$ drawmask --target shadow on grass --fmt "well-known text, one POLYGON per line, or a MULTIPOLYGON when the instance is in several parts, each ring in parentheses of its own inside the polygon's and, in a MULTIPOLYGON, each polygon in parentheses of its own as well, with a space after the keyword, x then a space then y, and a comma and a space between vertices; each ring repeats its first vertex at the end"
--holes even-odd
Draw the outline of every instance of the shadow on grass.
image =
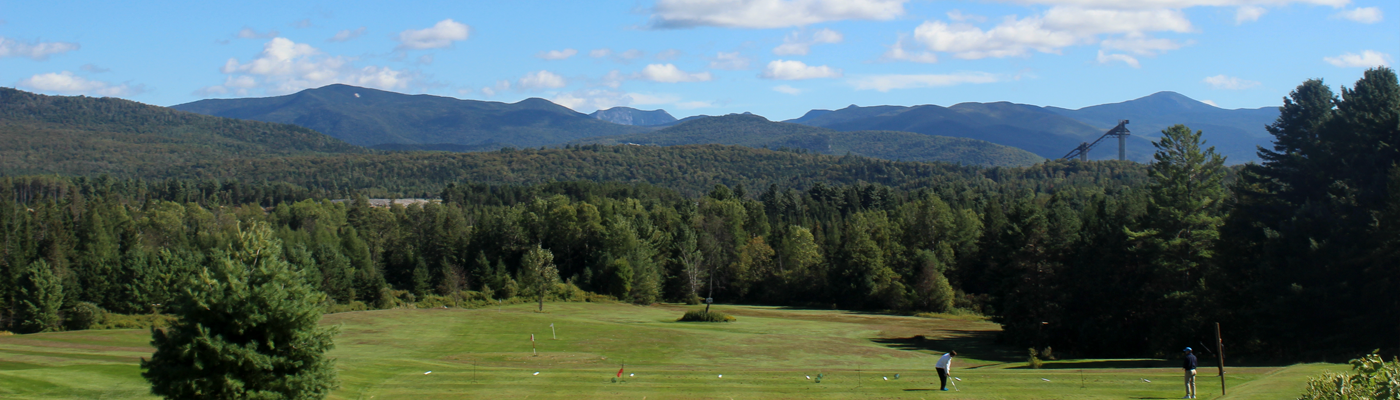
POLYGON ((920 335, 907 338, 878 338, 871 341, 890 348, 909 351, 925 351, 942 352, 955 349, 961 355, 981 360, 1004 362, 1012 362, 1025 359, 1012 348, 994 343, 996 332, 980 331, 956 331, 941 338, 930 338, 920 335))
MULTIPOLYGON (((1040 369, 1139 369, 1180 367, 1180 361, 1173 362, 1169 360, 1153 359, 1119 359, 1117 360, 1095 360, 1073 361, 1061 361, 1047 362, 1042 365, 1040 369)), ((1010 367, 1009 369, 1031 369, 1027 366, 1010 367)))

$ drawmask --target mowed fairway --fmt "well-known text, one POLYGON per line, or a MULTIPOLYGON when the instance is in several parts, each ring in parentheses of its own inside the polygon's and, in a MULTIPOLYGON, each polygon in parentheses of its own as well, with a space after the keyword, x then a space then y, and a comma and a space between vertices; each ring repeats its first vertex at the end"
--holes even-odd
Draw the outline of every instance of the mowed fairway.
MULTIPOLYGON (((484 309, 381 310, 328 315, 323 322, 343 329, 332 357, 338 359, 342 387, 331 398, 352 399, 509 398, 749 399, 754 398, 1028 399, 1066 399, 1181 398, 1182 388, 1175 360, 1069 360, 1048 363, 1043 370, 1026 369, 1022 351, 993 345, 996 324, 974 320, 907 317, 834 311, 755 307, 716 306, 739 317, 735 323, 674 323, 686 307, 583 303, 547 303, 543 314, 526 304, 484 309), (938 392, 934 361, 946 349, 957 349, 961 355, 954 365, 960 391, 938 392), (539 355, 532 355, 530 335, 534 333, 539 355), (623 362, 626 366, 622 380, 612 382, 623 362), (554 339, 549 325, 554 323, 558 338, 554 339)), ((138 366, 139 358, 150 355, 149 332, 137 330, 71 332, 0 337, 0 398, 150 398, 138 366)), ((1270 399, 1295 397, 1308 377, 1327 369, 1342 371, 1345 365, 1309 364, 1284 367, 1229 368, 1230 399, 1270 399)), ((1200 398, 1219 398, 1219 381, 1211 367, 1201 369, 1200 398)))

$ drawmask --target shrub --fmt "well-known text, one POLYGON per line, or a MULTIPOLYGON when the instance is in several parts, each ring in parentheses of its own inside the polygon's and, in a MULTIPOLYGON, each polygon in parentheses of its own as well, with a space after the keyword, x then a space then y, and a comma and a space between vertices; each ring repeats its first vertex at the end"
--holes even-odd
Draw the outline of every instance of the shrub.
POLYGON ((441 308, 445 306, 455 306, 457 302, 454 298, 430 294, 424 296, 415 303, 416 308, 424 309, 437 308, 441 308))
POLYGON ((333 303, 326 307, 325 313, 335 313, 357 311, 364 311, 369 309, 368 305, 360 301, 352 301, 348 303, 333 303))
POLYGON ((1029 368, 1038 369, 1044 365, 1040 358, 1038 358, 1038 354, 1035 348, 1028 348, 1028 354, 1029 352, 1028 361, 1029 368))
POLYGON ((90 329, 142 329, 161 328, 169 326, 171 321, 175 320, 174 316, 162 314, 147 314, 129 315, 113 313, 108 313, 103 323, 92 326, 90 329))
POLYGON ((1394 399, 1400 396, 1400 356, 1388 364, 1378 355, 1379 349, 1361 358, 1350 360, 1353 372, 1350 374, 1329 372, 1317 377, 1310 379, 1305 390, 1299 399, 1308 400, 1394 399))
POLYGON ((92 302, 79 302, 68 310, 66 317, 65 324, 66 328, 70 330, 85 330, 104 323, 108 312, 92 302))
POLYGON ((678 321, 683 322, 733 322, 737 320, 736 318, 725 313, 714 311, 707 312, 703 310, 693 310, 685 313, 678 321))

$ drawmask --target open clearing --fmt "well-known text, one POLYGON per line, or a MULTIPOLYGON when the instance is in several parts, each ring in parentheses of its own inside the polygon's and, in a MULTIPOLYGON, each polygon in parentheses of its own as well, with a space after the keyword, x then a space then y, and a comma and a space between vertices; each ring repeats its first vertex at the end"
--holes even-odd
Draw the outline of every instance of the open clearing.
MULTIPOLYGON (((584 303, 547 303, 544 313, 535 312, 533 304, 481 309, 380 310, 327 315, 323 323, 342 326, 331 357, 338 359, 342 387, 331 396, 338 399, 522 398, 748 399, 760 398, 1013 399, 1179 399, 1183 392, 1176 360, 1067 360, 1048 362, 1042 370, 1027 369, 1023 351, 993 345, 997 324, 972 319, 907 317, 834 311, 744 306, 715 306, 740 318, 736 323, 674 323, 687 307, 584 303), (947 349, 960 351, 953 367, 960 391, 939 392, 933 363, 947 349), (621 382, 613 382, 622 363, 627 364, 621 382), (538 355, 532 355, 530 333, 535 335, 538 355), (549 324, 554 325, 559 339, 554 339, 549 324)), ((150 356, 149 333, 143 329, 70 332, 0 337, 0 399, 96 399, 151 398, 138 366, 140 357, 150 356)), ((1221 397, 1214 366, 1201 368, 1198 398, 1255 399, 1294 398, 1308 377, 1326 370, 1343 371, 1349 366, 1334 364, 1302 364, 1293 366, 1228 368, 1229 397, 1221 397)))

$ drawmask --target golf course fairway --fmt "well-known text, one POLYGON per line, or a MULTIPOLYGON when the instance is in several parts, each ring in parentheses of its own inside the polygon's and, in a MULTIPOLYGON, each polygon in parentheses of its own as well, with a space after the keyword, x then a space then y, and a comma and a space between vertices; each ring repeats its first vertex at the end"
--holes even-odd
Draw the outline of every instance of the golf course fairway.
MULTIPOLYGON (((529 304, 479 309, 401 309, 327 314, 322 323, 341 326, 331 357, 337 359, 342 387, 330 396, 336 399, 423 399, 482 398, 505 399, 743 399, 874 398, 897 399, 1109 399, 1180 398, 1183 392, 1177 360, 1130 359, 1048 361, 1042 369, 1027 369, 1024 350, 994 345, 997 324, 967 317, 930 318, 754 306, 715 306, 739 318, 733 323, 683 323, 674 321, 691 306, 641 306, 605 303, 546 303, 544 313, 529 304), (939 392, 933 364, 945 350, 958 350, 953 369, 958 391, 939 392)), ((148 330, 102 330, 0 336, 0 399, 100 399, 153 398, 140 374, 139 359, 151 355, 148 330)), ((1350 369, 1347 365, 1331 364, 1227 368, 1228 396, 1222 397, 1215 367, 1202 360, 1198 399, 1294 399, 1312 374, 1350 369)))

